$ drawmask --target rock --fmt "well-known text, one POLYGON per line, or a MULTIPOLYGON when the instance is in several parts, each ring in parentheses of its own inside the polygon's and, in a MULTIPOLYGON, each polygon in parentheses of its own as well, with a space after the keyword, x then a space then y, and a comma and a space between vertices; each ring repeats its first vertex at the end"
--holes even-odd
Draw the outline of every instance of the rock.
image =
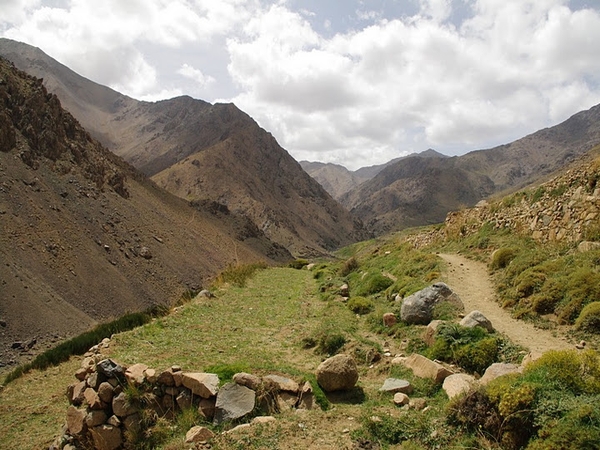
POLYGON ((284 411, 292 409, 295 407, 298 400, 297 394, 293 394, 289 392, 282 391, 277 394, 277 406, 280 411, 284 411))
POLYGON ((106 423, 115 427, 119 427, 121 426, 121 422, 119 418, 115 415, 112 415, 107 421, 106 423))
POLYGON ((494 363, 487 368, 484 374, 479 381, 481 385, 486 385, 493 380, 501 376, 514 373, 520 373, 524 370, 521 366, 513 364, 503 363, 494 363))
POLYGON ((107 420, 107 414, 102 410, 94 410, 87 413, 85 420, 85 422, 88 428, 92 428, 99 425, 104 424, 107 420))
POLYGON ((157 380, 156 370, 154 369, 149 368, 144 371, 144 375, 147 382, 151 384, 155 384, 157 380))
POLYGON ((216 398, 213 398, 207 399, 201 399, 198 406, 198 411, 201 416, 210 421, 212 421, 214 417, 215 411, 215 406, 216 398))
POLYGON ((75 376, 79 381, 83 381, 85 380, 88 373, 87 369, 81 368, 80 368, 75 372, 75 376))
POLYGON ((178 405, 181 410, 185 410, 191 408, 193 404, 192 394, 190 390, 188 389, 184 389, 177 395, 176 400, 176 401, 178 405))
POLYGON ((410 383, 406 380, 399 379, 393 378, 389 378, 384 381, 383 386, 378 390, 381 392, 385 392, 394 393, 399 392, 403 393, 408 394, 412 393, 413 389, 410 383))
POLYGON ((492 324, 480 311, 474 310, 467 315, 460 321, 460 325, 469 328, 480 327, 485 329, 491 333, 495 331, 492 324))
POLYGON ((275 385, 279 391, 283 391, 290 392, 295 394, 299 392, 299 384, 293 380, 288 378, 277 375, 266 375, 263 379, 269 381, 275 385))
POLYGON ((450 399, 462 394, 469 392, 476 383, 475 377, 471 375, 462 373, 458 373, 447 376, 444 381, 442 387, 450 399))
POLYGON ((404 393, 400 392, 396 392, 394 396, 393 401, 395 405, 401 406, 408 405, 410 401, 409 396, 404 393))
POLYGON ((406 358, 396 358, 392 360, 392 364, 396 364, 400 363, 411 369, 415 376, 432 379, 435 383, 440 383, 448 376, 453 372, 451 372, 439 363, 432 361, 421 355, 417 354, 413 354, 406 358))
POLYGON ((186 433, 185 442, 186 444, 193 443, 197 443, 205 441, 210 441, 215 435, 211 430, 205 427, 201 426, 194 426, 186 433))
POLYGON ((182 375, 182 384, 191 390, 194 395, 197 395, 203 398, 208 398, 217 394, 219 387, 219 380, 218 375, 207 373, 196 373, 184 372, 182 375))
POLYGON ((134 364, 126 369, 125 376, 128 382, 134 385, 139 385, 143 384, 146 379, 144 372, 148 369, 148 366, 144 364, 134 364))
POLYGON ((113 398, 112 403, 113 413, 120 418, 126 417, 137 412, 137 408, 130 403, 125 393, 121 392, 120 394, 113 398))
POLYGON ((276 418, 272 416, 258 416, 254 418, 253 418, 251 422, 251 424, 264 424, 274 422, 276 421, 276 418))
POLYGON ((94 443, 94 450, 115 450, 121 447, 123 443, 122 434, 120 429, 111 425, 106 424, 91 428, 91 433, 94 443))
POLYGON ((98 395, 101 401, 105 403, 111 403, 114 395, 114 389, 111 384, 107 382, 104 382, 99 385, 98 390, 98 395))
POLYGON ((446 322, 441 320, 432 320, 427 326, 426 330, 423 334, 423 339, 425 343, 429 346, 433 345, 435 341, 435 336, 438 328, 441 324, 446 322))
POLYGON ((239 385, 235 383, 227 383, 218 391, 215 408, 214 423, 219 424, 223 422, 237 419, 243 417, 253 411, 255 404, 256 395, 254 391, 244 386, 239 385))
POLYGON ((141 415, 137 412, 122 419, 122 423, 125 430, 130 433, 134 435, 138 435, 141 430, 141 415))
POLYGON ((82 409, 79 409, 74 406, 69 406, 67 410, 67 427, 70 434, 74 436, 82 435, 87 430, 86 421, 85 421, 87 414, 86 410, 82 409))
POLYGON ((101 409, 104 407, 103 406, 102 402, 97 393, 94 389, 88 387, 84 392, 84 395, 86 403, 88 404, 90 409, 95 410, 101 409))
POLYGON ((251 425, 247 423, 245 424, 241 424, 229 430, 223 432, 222 434, 226 435, 238 433, 239 432, 250 428, 252 426, 251 425))
POLYGON ((70 399, 70 403, 76 406, 81 405, 85 399, 84 393, 87 388, 87 384, 85 381, 81 381, 81 382, 74 385, 73 391, 70 399))
POLYGON ((409 324, 421 324, 426 325, 433 319, 433 309, 436 304, 443 302, 450 302, 462 309, 464 307, 458 295, 451 290, 445 283, 439 282, 411 295, 403 300, 401 308, 401 320, 409 324))
POLYGON ((542 355, 542 353, 538 352, 529 352, 523 359, 521 363, 521 365, 524 369, 527 365, 539 359, 542 355))
POLYGON ((394 326, 395 324, 396 326, 397 320, 396 315, 393 313, 386 313, 384 314, 383 315, 383 324, 384 326, 389 328, 394 326))
POLYGON ((173 378, 173 374, 171 370, 167 370, 162 372, 157 376, 157 383, 160 384, 171 387, 175 385, 175 382, 173 378))
POLYGON ((215 297, 213 293, 211 291, 204 289, 205 290, 201 290, 197 295, 197 297, 206 298, 213 298, 215 297))
POLYGON ((318 383, 324 391, 329 392, 353 389, 359 378, 357 366, 353 358, 347 355, 341 354, 329 358, 322 362, 318 367, 316 371, 316 377, 318 383))
POLYGON ((105 381, 105 376, 102 374, 97 373, 99 372, 93 372, 89 374, 90 375, 86 378, 86 382, 89 387, 95 390, 97 390, 98 386, 104 381, 105 381))
POLYGON ((299 394, 299 398, 297 404, 297 408, 303 410, 312 410, 314 407, 314 396, 312 387, 310 382, 306 381, 302 387, 299 394))
POLYGON ((144 246, 140 248, 139 254, 140 256, 145 259, 152 259, 153 256, 149 248, 145 246, 144 246))
POLYGON ((123 379, 125 371, 123 367, 110 359, 106 359, 97 363, 96 369, 98 373, 102 373, 104 375, 109 378, 123 379))
POLYGON ((262 382, 261 378, 255 375, 249 374, 250 373, 240 372, 242 373, 237 373, 233 376, 232 381, 240 385, 245 386, 255 391, 261 386, 262 382))
POLYGON ((339 295, 343 297, 349 297, 349 288, 348 284, 344 284, 339 288, 338 293, 339 295))
POLYGON ((578 251, 583 253, 600 249, 600 242, 584 241, 583 241, 577 246, 578 251))
POLYGON ((427 406, 427 400, 423 398, 414 398, 410 399, 409 404, 410 409, 419 410, 424 410, 427 406))

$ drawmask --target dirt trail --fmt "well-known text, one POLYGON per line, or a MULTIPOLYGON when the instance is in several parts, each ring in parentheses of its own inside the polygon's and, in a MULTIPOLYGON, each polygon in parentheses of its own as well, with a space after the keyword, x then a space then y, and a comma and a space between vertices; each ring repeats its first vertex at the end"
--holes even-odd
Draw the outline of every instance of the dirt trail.
POLYGON ((553 335, 552 331, 537 329, 533 325, 519 320, 513 319, 508 311, 502 309, 495 299, 495 292, 485 265, 456 254, 441 254, 439 255, 448 265, 448 269, 445 275, 445 281, 460 297, 464 304, 467 313, 473 310, 479 310, 491 321, 495 329, 506 335, 514 342, 527 348, 533 352, 543 352, 553 349, 573 349, 572 345, 565 340, 553 335))

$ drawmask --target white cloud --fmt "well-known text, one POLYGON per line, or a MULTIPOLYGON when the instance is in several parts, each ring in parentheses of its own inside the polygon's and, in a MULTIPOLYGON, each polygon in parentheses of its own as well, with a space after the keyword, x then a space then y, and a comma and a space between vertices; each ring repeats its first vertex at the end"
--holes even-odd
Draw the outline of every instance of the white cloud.
POLYGON ((324 2, 272 0, 146 0, 89 2, 84 0, 4 0, 0 29, 4 36, 34 44, 85 76, 140 99, 154 100, 183 93, 234 102, 274 135, 295 157, 340 162, 354 168, 386 161, 404 153, 432 148, 457 153, 504 143, 567 118, 572 114, 600 102, 600 60, 597 48, 600 41, 600 7, 575 9, 568 0, 417 0, 398 2, 352 0, 332 7, 324 2))
POLYGON ((206 76, 201 70, 195 68, 188 64, 184 63, 177 72, 179 74, 185 77, 189 78, 193 80, 201 86, 199 87, 204 87, 210 84, 215 82, 214 78, 210 76, 206 76))

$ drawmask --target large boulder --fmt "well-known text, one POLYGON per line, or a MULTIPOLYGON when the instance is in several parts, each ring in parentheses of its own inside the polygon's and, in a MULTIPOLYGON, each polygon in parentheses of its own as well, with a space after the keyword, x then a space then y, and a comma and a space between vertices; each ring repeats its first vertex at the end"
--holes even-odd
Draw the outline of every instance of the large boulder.
POLYGON ((357 365, 353 358, 347 355, 341 354, 327 359, 320 364, 317 369, 316 374, 317 381, 323 390, 327 392, 350 390, 355 386, 359 377, 357 365))
POLYGON ((214 423, 219 424, 223 422, 237 419, 243 417, 253 411, 255 405, 256 393, 251 389, 233 382, 224 385, 219 391, 217 395, 215 408, 214 423))
POLYGON ((403 300, 401 307, 401 319, 408 324, 419 324, 426 325, 432 320, 434 306, 442 302, 448 302, 453 304, 460 309, 464 309, 464 306, 458 295, 451 290, 445 283, 439 282, 411 295, 403 300))

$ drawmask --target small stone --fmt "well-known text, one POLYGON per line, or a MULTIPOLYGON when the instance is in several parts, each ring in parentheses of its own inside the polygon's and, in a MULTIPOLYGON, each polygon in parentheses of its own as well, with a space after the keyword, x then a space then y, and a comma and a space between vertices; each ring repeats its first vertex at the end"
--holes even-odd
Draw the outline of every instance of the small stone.
POLYGON ((297 382, 288 378, 277 375, 267 375, 263 379, 274 383, 280 391, 284 391, 294 393, 298 393, 300 388, 297 382))
POLYGON ((144 372, 145 377, 149 384, 155 384, 157 380, 156 370, 154 369, 146 369, 144 372))
POLYGON ((185 442, 186 444, 193 443, 197 443, 205 441, 210 441, 215 435, 211 430, 205 427, 201 426, 194 426, 186 433, 185 442))
POLYGON ((411 384, 406 380, 399 379, 393 378, 389 378, 384 381, 383 386, 378 391, 385 392, 395 393, 399 392, 403 393, 408 394, 412 393, 413 389, 411 384))
POLYGON ((106 413, 102 410, 94 410, 89 412, 86 416, 85 421, 88 428, 91 428, 102 424, 106 422, 107 418, 106 413))
POLYGON ((384 314, 383 315, 383 325, 388 328, 392 327, 397 324, 397 319, 395 314, 393 313, 386 313, 384 314))
POLYGON ((122 434, 119 428, 106 424, 92 428, 91 431, 95 450, 115 450, 121 447, 123 443, 122 434))
POLYGON ((175 385, 175 384, 172 371, 168 370, 166 370, 157 375, 156 382, 156 383, 171 387, 175 385))
POLYGON ((99 385, 98 390, 98 395, 101 401, 108 404, 111 403, 114 395, 114 389, 111 384, 107 382, 104 382, 99 385))
POLYGON ((67 410, 67 426, 68 430, 71 435, 76 436, 83 434, 86 430, 86 425, 85 421, 87 414, 85 409, 79 409, 74 406, 69 406, 67 410))
POLYGON ((444 381, 442 387, 450 399, 451 399, 464 393, 467 393, 474 386, 476 382, 475 378, 471 375, 460 373, 449 375, 444 381))
POLYGON ((87 369, 81 368, 80 368, 75 372, 75 376, 79 381, 83 381, 85 380, 88 373, 87 369))
POLYGON ((409 396, 401 392, 398 392, 394 394, 394 396, 393 400, 395 405, 401 406, 408 405, 410 401, 409 396))
POLYGON ((120 418, 126 417, 137 412, 137 408, 135 406, 131 405, 125 393, 121 392, 120 394, 113 398, 112 403, 113 413, 120 418))
POLYGON ((216 395, 219 390, 219 380, 218 375, 207 373, 194 373, 184 372, 182 378, 182 384, 191 390, 193 394, 197 395, 203 398, 209 398, 216 395))
POLYGON ((274 422, 276 421, 276 418, 272 416, 258 416, 254 418, 253 418, 251 422, 251 424, 264 424, 274 422))
POLYGON ((103 407, 102 401, 100 399, 96 391, 88 386, 84 392, 84 398, 90 409, 95 410, 102 409, 103 407))
POLYGON ((249 374, 250 373, 240 372, 242 373, 237 373, 233 376, 232 381, 240 385, 245 386, 255 391, 261 386, 262 382, 261 378, 255 375, 249 374))
POLYGON ((358 371, 355 361, 348 355, 340 354, 327 359, 318 366, 316 373, 317 381, 324 391, 329 392, 344 390, 351 390, 356 384, 359 378, 358 371))
POLYGON ((236 433, 250 428, 252 426, 249 424, 242 424, 224 432, 222 433, 226 435, 230 434, 234 434, 236 433))
POLYGON ((148 367, 147 365, 143 364, 134 364, 126 369, 125 374, 126 379, 131 383, 135 385, 139 385, 143 384, 146 379, 144 374, 148 367))

